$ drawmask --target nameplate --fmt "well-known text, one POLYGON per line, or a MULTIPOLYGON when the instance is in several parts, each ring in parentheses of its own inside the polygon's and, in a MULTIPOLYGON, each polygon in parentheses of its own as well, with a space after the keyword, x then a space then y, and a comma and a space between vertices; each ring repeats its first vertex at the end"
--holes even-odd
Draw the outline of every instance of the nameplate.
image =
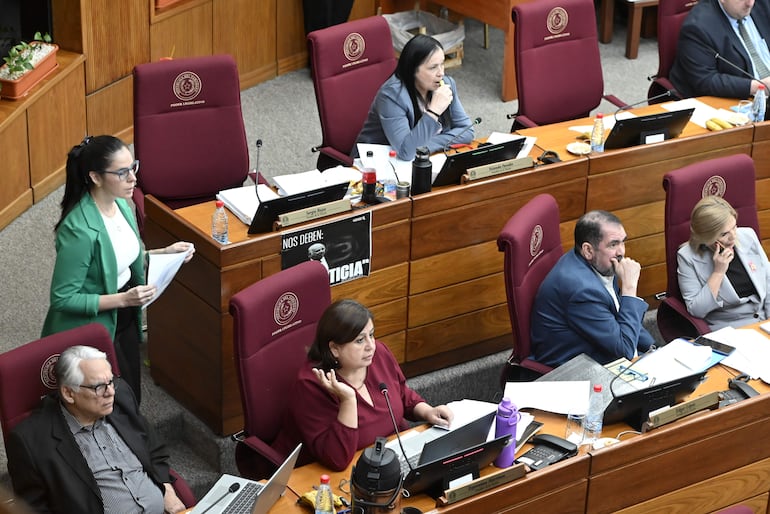
POLYGON ((719 403, 719 392, 712 392, 699 397, 656 412, 650 416, 648 420, 642 426, 642 432, 659 427, 690 415, 705 409, 714 409, 718 407, 719 403))
POLYGON ((279 215, 279 219, 274 224, 274 228, 277 230, 301 223, 321 218, 335 214, 351 210, 351 203, 349 199, 344 198, 339 200, 318 205, 304 209, 289 212, 279 215))
POLYGON ((488 177, 494 176, 522 169, 534 167, 534 161, 530 156, 524 157, 501 161, 468 169, 463 176, 463 182, 466 182, 488 177))
POLYGON ((444 495, 438 498, 436 502, 436 507, 452 504, 477 494, 494 488, 522 477, 526 474, 525 464, 519 463, 493 474, 478 478, 457 487, 449 489, 444 491, 444 495))

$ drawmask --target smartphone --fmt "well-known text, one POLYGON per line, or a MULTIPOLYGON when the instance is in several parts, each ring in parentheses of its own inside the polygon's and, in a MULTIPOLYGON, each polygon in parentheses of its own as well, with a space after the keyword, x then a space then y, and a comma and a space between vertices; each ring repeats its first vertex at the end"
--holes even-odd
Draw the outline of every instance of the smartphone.
POLYGON ((725 355, 729 355, 736 349, 729 345, 707 338, 703 336, 700 336, 694 340, 693 343, 711 347, 715 351, 721 354, 725 355))

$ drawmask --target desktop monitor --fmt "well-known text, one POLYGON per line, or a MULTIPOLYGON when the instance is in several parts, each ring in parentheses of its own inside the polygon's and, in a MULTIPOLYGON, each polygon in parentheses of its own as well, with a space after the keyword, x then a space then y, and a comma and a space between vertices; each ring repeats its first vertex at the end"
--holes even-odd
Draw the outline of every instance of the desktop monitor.
POLYGON ((248 233, 253 234, 269 232, 273 230, 273 223, 278 220, 279 216, 286 213, 342 199, 348 191, 349 182, 345 181, 340 183, 328 185, 318 189, 281 197, 259 203, 257 210, 253 217, 248 233))
POLYGON ((679 403, 695 390, 705 377, 706 370, 690 375, 635 391, 615 396, 605 410, 603 422, 606 425, 624 421, 637 430, 642 430, 642 424, 648 420, 650 412, 660 408, 679 403))
POLYGON ((624 119, 617 119, 604 144, 605 150, 625 148, 643 144, 657 142, 678 137, 681 133, 693 114, 694 108, 658 113, 624 119))
POLYGON ((460 184, 462 175, 469 169, 480 166, 517 158, 526 141, 523 136, 506 142, 495 144, 483 144, 474 149, 449 155, 441 169, 433 181, 432 186, 438 186, 460 184))

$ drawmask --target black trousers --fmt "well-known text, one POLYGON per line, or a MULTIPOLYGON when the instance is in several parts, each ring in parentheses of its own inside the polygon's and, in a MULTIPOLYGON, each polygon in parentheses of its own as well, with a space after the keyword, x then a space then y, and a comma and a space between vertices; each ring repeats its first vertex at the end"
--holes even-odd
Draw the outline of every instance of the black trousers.
POLYGON ((141 403, 141 371, 140 340, 135 308, 133 307, 126 307, 117 310, 117 323, 114 344, 121 377, 129 384, 133 391, 138 403, 141 403))

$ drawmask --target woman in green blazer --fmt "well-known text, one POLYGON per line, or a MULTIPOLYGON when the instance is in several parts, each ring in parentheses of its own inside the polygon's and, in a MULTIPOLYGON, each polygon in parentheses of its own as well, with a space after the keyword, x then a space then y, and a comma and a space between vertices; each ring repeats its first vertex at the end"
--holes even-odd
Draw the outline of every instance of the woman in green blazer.
POLYGON ((155 285, 146 285, 145 258, 147 253, 164 253, 187 252, 186 263, 193 256, 194 248, 191 243, 177 242, 165 248, 145 252, 137 228, 135 217, 127 200, 132 197, 140 162, 134 160, 127 146, 118 138, 105 135, 86 138, 69 152, 66 167, 66 180, 61 217, 55 227, 57 253, 50 291, 50 305, 42 332, 44 336, 93 322, 102 323, 113 337, 121 375, 131 386, 138 400, 141 398, 140 375, 141 307, 152 299, 157 292, 155 285))

